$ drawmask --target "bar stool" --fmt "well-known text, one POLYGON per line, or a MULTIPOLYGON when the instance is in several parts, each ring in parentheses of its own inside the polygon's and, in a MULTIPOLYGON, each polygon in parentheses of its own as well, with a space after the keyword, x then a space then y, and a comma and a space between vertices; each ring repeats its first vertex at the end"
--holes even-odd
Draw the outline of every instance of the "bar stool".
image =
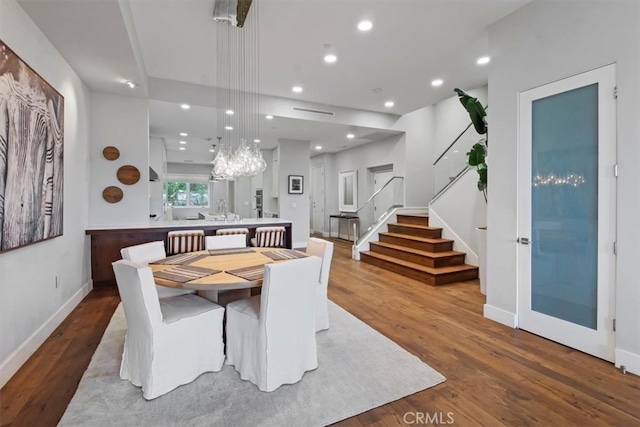
POLYGON ((204 235, 204 230, 180 230, 178 231, 170 231, 168 234, 168 255, 190 252, 199 251, 203 249, 204 235))
POLYGON ((224 229, 220 229, 216 230, 216 235, 226 235, 245 234, 245 235, 249 234, 249 228, 222 228, 224 229))
POLYGON ((251 239, 252 246, 257 247, 284 247, 284 240, 285 228, 278 226, 276 227, 260 227, 256 228, 255 237, 251 239))

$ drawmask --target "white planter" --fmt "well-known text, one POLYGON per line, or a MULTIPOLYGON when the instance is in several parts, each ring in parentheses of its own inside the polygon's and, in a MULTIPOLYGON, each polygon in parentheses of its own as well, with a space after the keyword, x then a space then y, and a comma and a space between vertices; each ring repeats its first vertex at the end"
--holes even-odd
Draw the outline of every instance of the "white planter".
POLYGON ((480 284, 480 292, 484 295, 486 295, 486 259, 487 235, 487 231, 486 227, 478 227, 477 229, 478 253, 479 278, 480 284))

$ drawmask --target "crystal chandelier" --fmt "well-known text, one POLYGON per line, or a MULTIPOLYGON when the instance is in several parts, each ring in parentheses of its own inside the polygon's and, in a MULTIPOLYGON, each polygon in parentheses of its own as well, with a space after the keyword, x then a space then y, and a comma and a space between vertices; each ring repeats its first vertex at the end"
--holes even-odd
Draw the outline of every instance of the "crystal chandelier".
POLYGON ((217 49, 216 54, 217 118, 218 134, 218 152, 213 161, 211 177, 216 180, 232 180, 244 176, 251 177, 265 170, 266 166, 259 145, 259 87, 258 0, 253 0, 253 9, 251 0, 217 0, 214 9, 214 17, 216 28, 217 49))

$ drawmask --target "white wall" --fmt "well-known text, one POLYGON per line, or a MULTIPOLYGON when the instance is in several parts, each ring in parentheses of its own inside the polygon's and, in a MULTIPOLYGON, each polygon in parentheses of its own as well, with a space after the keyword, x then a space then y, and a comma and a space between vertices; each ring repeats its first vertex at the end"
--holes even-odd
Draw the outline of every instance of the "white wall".
POLYGON ((149 185, 148 181, 149 151, 148 100, 95 93, 91 93, 91 135, 90 158, 91 169, 89 199, 89 222, 91 226, 149 225, 149 185), (124 185, 116 178, 117 170, 124 165, 134 165, 140 172, 140 180, 132 185, 124 185), (124 193, 123 199, 117 203, 107 203, 102 196, 103 189, 109 186, 118 186, 124 193), (120 157, 113 161, 106 160, 102 154, 104 147, 113 145, 119 149, 120 157))
POLYGON ((309 220, 310 214, 310 205, 309 198, 311 190, 309 183, 310 159, 308 143, 299 141, 279 141, 279 198, 278 198, 280 218, 292 221, 293 233, 293 247, 306 247, 307 240, 310 234, 309 220), (288 194, 288 175, 303 175, 303 194, 288 194))
POLYGON ((516 221, 517 97, 519 92, 611 63, 617 63, 617 83, 619 90, 617 105, 618 160, 619 166, 617 219, 618 239, 616 298, 616 364, 624 363, 631 372, 640 373, 640 288, 637 276, 637 259, 640 230, 636 223, 640 215, 640 193, 637 189, 640 173, 636 164, 640 154, 638 139, 640 132, 640 108, 637 101, 640 96, 640 4, 636 2, 595 1, 591 2, 532 2, 489 28, 489 43, 492 60, 489 70, 490 140, 490 158, 488 223, 487 305, 484 313, 499 313, 515 319, 517 306, 516 273, 516 221))
POLYGON ((10 378, 91 289, 90 274, 89 239, 85 234, 88 218, 89 173, 88 156, 90 96, 88 90, 71 68, 19 6, 12 0, 2 0, 0 4, 0 38, 44 79, 64 96, 64 227, 62 236, 0 254, 0 388, 10 378))

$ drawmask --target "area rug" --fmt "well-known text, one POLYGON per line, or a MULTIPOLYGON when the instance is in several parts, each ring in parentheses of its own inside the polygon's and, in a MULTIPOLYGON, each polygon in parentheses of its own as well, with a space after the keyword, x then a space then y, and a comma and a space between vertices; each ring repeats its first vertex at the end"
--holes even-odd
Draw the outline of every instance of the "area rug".
POLYGON ((190 383, 154 400, 146 401, 142 396, 141 389, 118 377, 126 327, 123 309, 121 305, 116 310, 74 396, 60 422, 60 426, 250 426, 322 426, 336 422, 436 385, 446 380, 442 375, 334 303, 329 301, 330 329, 317 334, 319 368, 306 373, 299 383, 283 386, 271 393, 260 392, 254 384, 241 380, 232 366, 226 366, 218 373, 206 373, 190 383))

